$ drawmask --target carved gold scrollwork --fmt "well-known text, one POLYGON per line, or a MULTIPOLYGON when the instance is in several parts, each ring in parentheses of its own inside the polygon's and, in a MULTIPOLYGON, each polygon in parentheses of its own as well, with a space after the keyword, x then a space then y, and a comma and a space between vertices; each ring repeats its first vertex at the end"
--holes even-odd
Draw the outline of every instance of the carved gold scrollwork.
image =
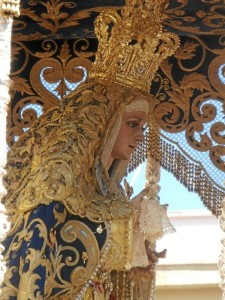
POLYGON ((198 122, 193 122, 189 124, 186 131, 186 138, 190 145, 195 149, 199 151, 206 151, 210 149, 212 145, 212 143, 209 137, 206 133, 202 134, 199 134, 200 138, 199 142, 195 137, 195 133, 198 132, 202 132, 204 128, 202 123, 198 122))
POLYGON ((46 2, 40 1, 29 1, 29 5, 34 6, 41 6, 41 4, 45 10, 46 8, 45 12, 41 13, 40 16, 36 15, 34 11, 32 11, 28 8, 24 9, 21 10, 21 14, 25 16, 27 16, 32 19, 36 22, 41 26, 45 28, 51 32, 53 34, 57 32, 60 27, 60 23, 66 20, 67 26, 73 22, 77 21, 79 18, 78 16, 76 20, 73 20, 73 18, 70 18, 70 23, 67 19, 69 16, 69 14, 63 11, 63 7, 66 7, 71 9, 77 6, 76 5, 75 3, 71 1, 63 1, 51 0, 46 2))
POLYGON ((225 144, 225 134, 222 134, 220 133, 225 132, 225 124, 221 122, 216 122, 218 123, 213 124, 210 131, 211 135, 211 136, 216 143, 221 144, 225 144))
POLYGON ((161 129, 163 129, 166 131, 174 133, 183 131, 186 128, 188 119, 188 115, 186 114, 187 110, 183 110, 175 103, 170 102, 165 102, 160 104, 156 107, 154 112, 157 123, 161 129))
MULTIPOLYGON (((52 56, 56 54, 58 47, 56 41, 52 40, 46 40, 42 42, 40 48, 41 46, 42 51, 37 51, 35 50, 26 43, 19 40, 17 40, 17 35, 15 34, 12 38, 13 43, 12 48, 12 58, 13 70, 11 70, 11 76, 15 79, 19 80, 19 78, 15 78, 14 76, 21 74, 25 69, 32 58, 35 57, 39 59, 43 58, 47 58, 52 56), (16 60, 17 64, 16 65, 14 60, 16 60)), ((29 82, 27 78, 21 78, 20 76, 20 80, 23 80, 22 84, 29 82)), ((33 41, 34 37, 29 35, 28 42, 33 41)), ((14 86, 12 90, 23 88, 19 86, 18 86, 14 86)), ((28 88, 29 86, 28 85, 24 86, 24 87, 28 88)), ((27 90, 23 90, 23 92, 28 92, 27 90)), ((17 82, 20 83, 20 81, 17 82)))
POLYGON ((208 73, 209 79, 211 83, 215 88, 215 89, 223 94, 225 93, 225 55, 221 55, 212 60, 210 64, 209 63, 208 73), (215 72, 215 70, 218 70, 218 72, 215 72), (223 78, 223 82, 222 80, 221 78, 223 78))
POLYGON ((15 125, 15 126, 23 128, 29 128, 33 121, 34 122, 37 118, 37 112, 33 109, 26 109, 26 106, 32 104, 37 104, 43 107, 43 100, 41 97, 37 96, 34 96, 30 97, 25 97, 18 102, 14 107, 12 119, 15 125))
POLYGON ((56 97, 51 93, 48 90, 42 83, 40 76, 43 71, 43 79, 48 83, 54 83, 58 85, 55 90, 61 99, 65 95, 68 90, 68 88, 66 84, 66 80, 72 83, 80 82, 84 77, 84 69, 88 72, 91 66, 91 62, 87 59, 82 57, 72 58, 71 60, 71 56, 67 42, 64 42, 58 57, 60 60, 53 58, 48 58, 39 60, 33 67, 31 70, 30 78, 31 84, 36 92, 38 92, 41 97, 45 99, 48 99, 49 105, 56 103, 56 97))
POLYGON ((224 14, 220 12, 224 9, 224 7, 220 0, 212 0, 210 1, 206 0, 202 0, 203 3, 211 4, 210 10, 208 14, 206 14, 206 13, 202 15, 203 17, 203 21, 202 19, 203 24, 215 29, 221 29, 221 31, 223 31, 225 18, 224 14), (218 5, 215 5, 216 4, 218 5))
POLYGON ((78 84, 85 79, 91 66, 91 61, 87 58, 93 55, 93 52, 86 52, 89 46, 89 42, 86 42, 82 39, 73 42, 70 46, 66 40, 60 47, 55 41, 48 40, 41 43, 42 51, 33 52, 21 43, 17 43, 14 45, 20 45, 16 48, 18 53, 14 52, 15 56, 20 53, 25 53, 24 57, 25 61, 21 60, 12 73, 11 76, 14 81, 14 88, 13 86, 14 95, 20 93, 22 96, 13 108, 11 119, 14 126, 8 130, 8 144, 11 145, 14 143, 15 136, 19 136, 23 133, 25 128, 29 128, 31 125, 40 115, 51 107, 56 105, 62 97, 74 88, 74 85, 78 84), (31 56, 38 60, 34 62, 33 66, 31 67, 29 80, 16 76, 27 69, 29 60, 31 60, 31 56), (73 52, 81 56, 79 57, 73 57, 73 52), (56 56, 57 51, 60 53, 56 56))
POLYGON ((219 0, 199 0, 196 3, 196 8, 194 12, 191 6, 192 2, 187 0, 183 0, 176 3, 176 7, 166 10, 170 18, 165 22, 165 23, 180 31, 184 32, 195 33, 205 33, 205 27, 210 27, 209 34, 215 34, 219 32, 221 34, 225 32, 224 27, 224 21, 225 17, 223 12, 224 10, 224 6, 223 1, 219 0))
POLYGON ((225 146, 214 146, 210 151, 210 158, 214 165, 218 167, 218 168, 224 172, 225 172, 225 159, 223 158, 221 158, 225 156, 225 146))
POLYGON ((89 40, 87 39, 80 38, 74 42, 73 48, 73 52, 77 57, 84 58, 88 58, 95 55, 95 52, 89 50, 91 47, 89 40))
POLYGON ((186 72, 194 72, 198 70, 201 67, 205 60, 206 56, 206 48, 207 48, 205 44, 198 36, 194 36, 190 35, 187 41, 185 41, 183 45, 180 46, 176 53, 176 56, 178 60, 178 64, 181 69, 186 72), (192 59, 196 57, 197 55, 199 59, 192 59))
MULTIPOLYGON (((189 122, 190 114, 190 99, 193 95, 196 90, 210 90, 210 86, 204 75, 196 73, 185 75, 182 79, 179 86, 175 84, 172 78, 171 79, 172 88, 166 91, 167 95, 170 97, 169 101, 165 101, 156 106, 154 114, 155 114, 157 122, 161 128, 169 132, 173 133, 180 132, 186 129, 189 122)), ((196 98, 192 106, 192 111, 193 115, 196 115, 197 121, 201 116, 204 120, 200 121, 208 122, 210 117, 212 120, 215 116, 215 109, 212 105, 206 104, 203 109, 203 114, 199 112, 200 103, 207 100, 202 96, 196 98), (197 113, 194 108, 197 106, 198 110, 197 113)), ((167 74, 168 74, 166 67, 165 69, 167 74)), ((204 95, 209 97, 209 94, 204 95)))
MULTIPOLYGON (((42 59, 37 62, 33 67, 31 70, 30 77, 30 82, 34 90, 40 95, 43 100, 45 100, 44 103, 49 103, 50 107, 52 105, 56 105, 57 101, 56 96, 55 96, 47 89, 45 87, 42 82, 40 76, 41 78, 41 74, 45 80, 49 83, 54 83, 61 82, 63 77, 63 72, 61 64, 59 61, 53 58, 49 58, 45 59, 42 59)), ((66 90, 64 89, 62 84, 62 88, 57 88, 58 91, 60 96, 66 90)))
POLYGON ((192 104, 192 114, 195 120, 200 122, 202 123, 206 123, 210 122, 214 120, 216 116, 216 108, 214 104, 210 103, 204 103, 211 99, 219 99, 220 97, 221 96, 217 93, 210 92, 212 93, 203 93, 199 96, 195 98, 192 104))
POLYGON ((213 93, 205 93, 195 98, 192 105, 192 116, 194 117, 195 121, 189 123, 189 124, 186 129, 186 138, 189 144, 195 149, 199 151, 205 151, 209 150, 212 146, 212 143, 211 138, 207 133, 199 134, 199 142, 195 137, 196 132, 200 133, 204 131, 204 123, 208 123, 214 120, 216 115, 216 107, 213 105, 209 103, 203 103, 210 100, 210 97, 214 97, 214 99, 218 99, 219 94, 213 93))

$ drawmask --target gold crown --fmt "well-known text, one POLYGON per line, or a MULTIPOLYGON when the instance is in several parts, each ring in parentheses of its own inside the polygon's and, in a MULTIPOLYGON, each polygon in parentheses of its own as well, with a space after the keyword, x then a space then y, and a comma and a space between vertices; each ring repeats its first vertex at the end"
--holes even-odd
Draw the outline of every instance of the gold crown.
POLYGON ((163 0, 127 0, 125 5, 122 9, 120 13, 112 9, 104 9, 95 21, 95 33, 98 39, 99 43, 95 61, 90 72, 90 78, 99 78, 108 81, 113 81, 138 90, 149 92, 151 83, 159 66, 162 61, 175 52, 179 45, 179 39, 175 34, 163 31, 162 22, 166 16, 165 12, 167 5, 167 1, 163 0))

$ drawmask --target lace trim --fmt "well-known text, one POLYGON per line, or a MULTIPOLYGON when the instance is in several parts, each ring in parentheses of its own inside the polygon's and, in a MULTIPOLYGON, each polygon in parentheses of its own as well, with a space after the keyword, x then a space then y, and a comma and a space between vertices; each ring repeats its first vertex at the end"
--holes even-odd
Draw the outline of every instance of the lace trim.
POLYGON ((149 199, 148 197, 144 197, 141 207, 141 211, 139 220, 139 224, 141 229, 145 234, 145 237, 152 242, 154 242, 158 239, 162 238, 165 233, 170 233, 175 232, 175 230, 169 219, 167 215, 167 205, 161 205, 158 200, 154 199, 149 199))

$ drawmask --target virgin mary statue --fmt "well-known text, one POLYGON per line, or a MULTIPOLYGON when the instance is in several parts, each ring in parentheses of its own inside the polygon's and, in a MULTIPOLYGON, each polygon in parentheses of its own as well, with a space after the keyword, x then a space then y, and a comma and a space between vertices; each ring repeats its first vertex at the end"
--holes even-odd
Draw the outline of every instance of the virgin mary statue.
POLYGON ((143 132, 150 122, 154 99, 149 94, 149 86, 161 61, 174 52, 179 44, 176 35, 163 32, 161 25, 166 5, 165 1, 128 1, 120 13, 112 10, 104 10, 95 22, 96 34, 99 40, 99 48, 87 82, 81 85, 73 92, 62 100, 60 104, 47 111, 15 144, 9 153, 7 167, 7 174, 4 181, 8 192, 3 201, 11 224, 11 228, 4 242, 4 255, 7 267, 0 297, 1 300, 70 299, 100 300, 151 299, 154 274, 152 254, 148 241, 140 228, 141 204, 145 195, 150 191, 146 187, 139 195, 130 201, 131 187, 123 188, 121 182, 129 166, 134 168, 145 158, 148 147, 148 135, 143 132))

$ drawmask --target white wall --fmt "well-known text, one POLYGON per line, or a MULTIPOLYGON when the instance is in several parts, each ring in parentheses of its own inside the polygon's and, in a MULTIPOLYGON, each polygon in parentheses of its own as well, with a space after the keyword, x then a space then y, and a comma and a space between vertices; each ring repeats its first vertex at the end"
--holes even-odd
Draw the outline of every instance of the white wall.
POLYGON ((220 229, 218 220, 209 212, 205 210, 197 210, 193 211, 178 211, 169 214, 170 219, 176 230, 176 233, 164 236, 157 244, 158 252, 165 248, 167 249, 167 257, 160 260, 157 270, 157 300, 190 300, 200 299, 209 300, 218 300, 222 299, 222 293, 219 287, 220 277, 217 265, 222 245, 221 241, 223 234, 220 229))

